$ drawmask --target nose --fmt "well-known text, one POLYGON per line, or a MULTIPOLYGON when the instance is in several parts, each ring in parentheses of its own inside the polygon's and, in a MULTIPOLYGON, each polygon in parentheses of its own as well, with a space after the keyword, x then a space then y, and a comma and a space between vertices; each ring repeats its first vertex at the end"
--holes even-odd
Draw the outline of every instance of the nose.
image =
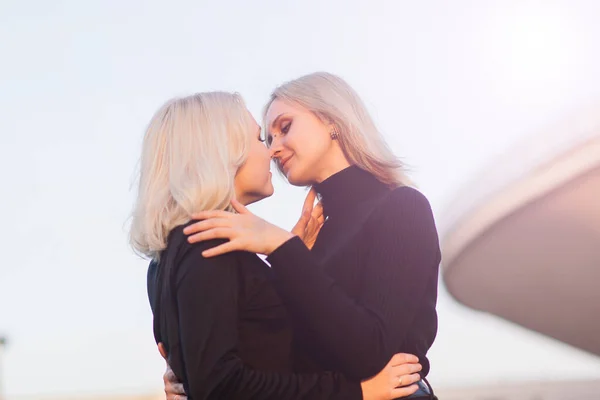
POLYGON ((277 138, 273 138, 272 142, 269 148, 269 151, 271 159, 273 159, 278 158, 280 153, 282 149, 281 141, 277 138))

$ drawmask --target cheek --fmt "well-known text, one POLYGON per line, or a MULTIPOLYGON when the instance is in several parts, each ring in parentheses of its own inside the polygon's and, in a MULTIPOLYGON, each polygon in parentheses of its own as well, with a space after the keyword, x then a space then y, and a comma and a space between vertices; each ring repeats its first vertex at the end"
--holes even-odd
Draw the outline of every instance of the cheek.
POLYGON ((253 147, 250 153, 246 162, 252 171, 250 172, 255 174, 259 177, 267 173, 269 169, 270 165, 270 158, 268 149, 263 145, 259 143, 253 147))
POLYGON ((319 138, 313 136, 309 136, 298 140, 294 147, 294 152, 298 157, 298 161, 303 164, 313 164, 319 162, 323 158, 326 153, 328 148, 326 144, 322 142, 319 138))
POLYGON ((322 125, 310 121, 310 123, 305 123, 298 127, 298 129, 290 138, 295 151, 304 158, 311 159, 320 157, 320 155, 328 149, 329 138, 325 132, 324 134, 324 129, 322 125))

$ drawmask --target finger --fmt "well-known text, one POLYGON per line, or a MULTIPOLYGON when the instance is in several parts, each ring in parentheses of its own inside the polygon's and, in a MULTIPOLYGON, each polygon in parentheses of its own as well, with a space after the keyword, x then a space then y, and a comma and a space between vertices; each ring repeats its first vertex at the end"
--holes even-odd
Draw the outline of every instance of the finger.
MULTIPOLYGON (((225 219, 230 218, 236 215, 235 213, 227 211, 221 210, 209 210, 205 211, 201 211, 196 213, 191 214, 191 220, 204 220, 212 218, 220 218, 225 219)), ((188 234, 188 232, 193 232, 193 228, 192 228, 194 224, 192 224, 183 229, 185 234, 188 234)))
POLYGON ((392 386, 397 387, 405 387, 415 383, 419 381, 421 378, 420 374, 415 373, 415 374, 404 375, 400 376, 396 376, 394 377, 392 382, 392 386))
POLYGON ((308 210, 303 210, 303 213, 302 213, 300 218, 293 228, 291 232, 296 235, 303 237, 305 232, 306 227, 310 220, 310 211, 308 210))
POLYGON ((230 241, 223 244, 204 251, 203 250, 202 255, 206 258, 214 257, 220 255, 230 252, 234 251, 243 250, 247 250, 243 245, 242 241, 230 241))
POLYGON ((306 227, 309 231, 313 228, 318 224, 317 219, 315 218, 311 215, 308 221, 307 222, 307 227, 306 227))
POLYGON ((319 221, 319 218, 311 217, 310 220, 309 226, 312 228, 317 229, 317 226, 320 230, 321 228, 321 224, 322 226, 325 221, 319 221))
POLYGON ((315 215, 313 209, 313 214, 311 214, 311 221, 314 221, 314 223, 318 223, 319 215, 315 215))
POLYGON ((189 235, 205 231, 209 229, 221 227, 231 227, 233 223, 232 219, 222 218, 208 218, 190 225, 184 229, 184 234, 189 235))
POLYGON ((321 203, 322 202, 319 202, 313 211, 313 215, 321 225, 322 224, 325 222, 325 217, 323 207, 321 203))
POLYGON ((391 359, 389 364, 394 365, 399 365, 409 363, 416 363, 420 360, 415 356, 411 354, 405 353, 396 353, 391 359))
POLYGON ((309 213, 313 210, 315 198, 316 198, 316 191, 313 186, 309 191, 305 199, 303 206, 303 212, 307 210, 309 211, 309 213))
POLYGON ((185 395, 185 391, 182 383, 178 382, 169 381, 165 386, 165 392, 169 395, 185 395))
POLYGON ((321 202, 319 201, 315 207, 313 208, 312 213, 311 215, 316 218, 323 216, 323 207, 321 202))
POLYGON ((187 238, 189 243, 197 243, 203 241, 214 239, 227 239, 231 240, 235 235, 235 230, 232 228, 223 227, 219 228, 215 228, 204 231, 193 235, 187 238))
POLYGON ((316 196, 316 191, 312 188, 307 195, 304 202, 301 215, 298 221, 292 229, 292 233, 299 236, 299 237, 303 238, 308 224, 311 218, 311 214, 313 207, 314 200, 316 196))
POLYGON ((180 400, 180 399, 179 395, 173 393, 169 391, 165 390, 166 395, 166 399, 169 400, 180 400))
POLYGON ((173 385, 176 384, 180 383, 171 368, 168 366, 166 371, 163 376, 163 380, 165 387, 165 391, 167 394, 175 392, 173 389, 173 385))
POLYGON ((395 398, 394 399, 408 396, 414 393, 418 390, 419 386, 415 384, 412 385, 407 387, 395 388, 391 390, 391 398, 395 398))
POLYGON ((171 384, 171 393, 182 396, 181 395, 185 396, 185 391, 182 383, 171 384))
POLYGON ((417 363, 416 364, 410 363, 406 364, 404 364, 397 366, 393 366, 391 370, 391 374, 394 376, 399 376, 408 375, 420 372, 422 369, 422 365, 417 363))
POLYGON ((313 218, 317 220, 320 218, 324 217, 324 213, 322 204, 320 203, 322 202, 318 202, 316 206, 312 209, 311 216, 311 218, 313 218))
POLYGON ((169 361, 167 359, 167 353, 162 342, 161 342, 159 343, 158 344, 158 350, 161 355, 165 361, 169 361))
POLYGON ((234 199, 231 200, 231 204, 236 211, 240 214, 251 214, 251 213, 244 205, 234 198, 234 199))
POLYGON ((169 365, 167 369, 167 370, 163 376, 166 382, 173 383, 179 383, 179 381, 178 379, 169 365))

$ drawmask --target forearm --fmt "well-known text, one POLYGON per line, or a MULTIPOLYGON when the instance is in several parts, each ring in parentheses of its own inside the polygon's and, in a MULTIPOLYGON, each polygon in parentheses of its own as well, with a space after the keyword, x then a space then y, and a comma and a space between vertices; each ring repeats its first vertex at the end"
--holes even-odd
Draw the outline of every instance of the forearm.
POLYGON ((299 240, 292 238, 268 258, 276 278, 275 282, 279 292, 294 317, 311 327, 311 331, 316 334, 311 338, 326 351, 334 356, 340 371, 354 379, 364 379, 373 375, 383 368, 393 353, 393 345, 397 343, 397 338, 392 338, 387 333, 391 331, 386 316, 379 312, 359 303, 346 294, 344 290, 330 277, 326 274, 299 240))
POLYGON ((210 375, 205 379, 196 379, 194 372, 190 370, 189 385, 191 398, 196 399, 269 400, 318 400, 335 399, 344 400, 348 399, 355 400, 363 399, 360 383, 350 381, 338 373, 300 374, 271 372, 255 370, 244 365, 241 360, 234 357, 230 358, 214 368, 210 375))

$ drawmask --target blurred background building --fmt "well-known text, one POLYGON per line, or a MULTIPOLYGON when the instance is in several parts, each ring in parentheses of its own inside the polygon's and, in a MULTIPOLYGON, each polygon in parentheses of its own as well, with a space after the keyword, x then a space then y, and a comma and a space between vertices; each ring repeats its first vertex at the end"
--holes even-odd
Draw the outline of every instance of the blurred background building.
MULTIPOLYGON (((442 239, 443 257, 443 280, 448 290, 457 301, 471 308, 492 314, 600 357, 600 168, 600 105, 582 111, 541 133, 533 136, 511 149, 461 189, 442 217, 446 223, 442 239)), ((494 399, 543 399, 600 398, 600 381, 567 381, 561 382, 542 382, 526 385, 513 383, 480 389, 449 391, 444 398, 482 399, 493 394, 494 399)))

